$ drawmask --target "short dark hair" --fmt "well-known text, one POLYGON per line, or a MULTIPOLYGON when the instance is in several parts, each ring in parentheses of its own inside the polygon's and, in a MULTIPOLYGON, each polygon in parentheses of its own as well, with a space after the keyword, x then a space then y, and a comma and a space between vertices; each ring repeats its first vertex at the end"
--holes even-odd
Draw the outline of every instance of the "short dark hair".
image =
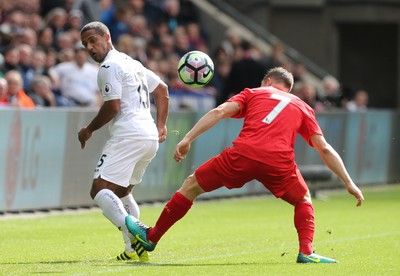
POLYGON ((270 78, 279 83, 281 83, 291 91, 292 87, 293 89, 294 79, 292 73, 291 73, 282 67, 277 67, 270 69, 264 77, 263 80, 264 81, 268 78, 270 78))
POLYGON ((110 36, 110 32, 108 28, 104 23, 96 21, 95 21, 87 24, 82 28, 80 33, 81 35, 85 32, 90 30, 94 30, 97 33, 102 36, 105 34, 109 34, 110 36))

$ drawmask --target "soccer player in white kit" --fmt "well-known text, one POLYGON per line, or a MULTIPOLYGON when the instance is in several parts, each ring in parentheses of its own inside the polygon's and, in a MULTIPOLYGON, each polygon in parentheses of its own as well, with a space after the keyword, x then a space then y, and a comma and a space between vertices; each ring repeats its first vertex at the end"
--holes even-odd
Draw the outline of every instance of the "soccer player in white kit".
POLYGON ((124 252, 117 256, 116 260, 130 260, 149 261, 149 255, 129 232, 125 224, 125 217, 129 215, 139 218, 140 210, 132 195, 132 190, 135 185, 140 183, 147 166, 156 154, 160 142, 165 141, 167 134, 166 124, 168 116, 169 95, 167 86, 157 75, 129 56, 114 49, 108 28, 102 22, 92 22, 85 25, 81 31, 81 41, 91 57, 100 64, 97 80, 104 102, 97 114, 90 123, 79 131, 78 136, 82 150, 94 131, 108 123, 111 136, 104 147, 95 171, 90 195, 101 209, 105 217, 113 223, 122 233, 126 246, 124 252), (150 111, 150 100, 149 93, 152 93, 156 106, 156 118, 155 123, 150 111))

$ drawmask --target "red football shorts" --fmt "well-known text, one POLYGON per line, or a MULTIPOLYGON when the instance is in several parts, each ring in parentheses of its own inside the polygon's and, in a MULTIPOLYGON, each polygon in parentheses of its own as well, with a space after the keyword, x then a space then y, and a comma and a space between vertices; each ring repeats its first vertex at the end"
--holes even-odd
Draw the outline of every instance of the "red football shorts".
POLYGON ((303 199, 308 190, 307 186, 296 165, 293 162, 293 168, 289 170, 283 170, 261 162, 250 159, 239 154, 232 148, 226 148, 223 152, 207 161, 194 171, 195 176, 197 181, 204 191, 209 192, 224 186, 229 189, 240 188, 249 181, 255 179, 262 183, 273 195, 290 203, 295 204, 303 199))

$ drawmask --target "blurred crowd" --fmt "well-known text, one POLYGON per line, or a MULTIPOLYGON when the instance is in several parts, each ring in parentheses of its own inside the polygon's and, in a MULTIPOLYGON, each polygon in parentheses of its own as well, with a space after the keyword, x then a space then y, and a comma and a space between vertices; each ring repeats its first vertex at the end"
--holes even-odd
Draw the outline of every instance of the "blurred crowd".
POLYGON ((272 46, 271 53, 267 55, 250 42, 245 40, 236 29, 228 29, 217 49, 209 49, 209 38, 207 30, 202 26, 198 11, 191 0, 0 0, 0 106, 17 106, 24 108, 53 107, 85 107, 98 108, 102 103, 96 81, 98 64, 92 61, 80 42, 80 30, 86 23, 97 20, 106 24, 110 30, 114 46, 119 50, 142 62, 145 66, 159 75, 169 85, 172 110, 206 110, 219 104, 246 87, 257 87, 268 69, 277 66, 284 67, 293 73, 295 78, 295 86, 293 92, 305 101, 317 111, 339 108, 353 111, 366 110, 368 102, 368 93, 363 90, 345 94, 339 82, 334 76, 327 76, 317 85, 307 79, 307 69, 305 65, 292 63, 285 57, 285 46, 279 42, 272 46), (180 57, 190 50, 199 50, 209 54, 215 65, 215 73, 211 83, 200 89, 189 88, 181 82, 177 74, 177 67, 180 57))

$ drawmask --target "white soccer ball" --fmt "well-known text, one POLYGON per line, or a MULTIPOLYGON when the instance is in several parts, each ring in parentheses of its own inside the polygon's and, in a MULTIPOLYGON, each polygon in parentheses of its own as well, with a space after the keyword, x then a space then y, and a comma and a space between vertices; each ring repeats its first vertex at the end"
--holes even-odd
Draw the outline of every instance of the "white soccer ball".
POLYGON ((183 83, 192 87, 201 87, 207 84, 212 78, 214 74, 214 65, 212 59, 208 55, 203 52, 199 51, 192 51, 185 54, 180 60, 178 64, 178 74, 183 83))

